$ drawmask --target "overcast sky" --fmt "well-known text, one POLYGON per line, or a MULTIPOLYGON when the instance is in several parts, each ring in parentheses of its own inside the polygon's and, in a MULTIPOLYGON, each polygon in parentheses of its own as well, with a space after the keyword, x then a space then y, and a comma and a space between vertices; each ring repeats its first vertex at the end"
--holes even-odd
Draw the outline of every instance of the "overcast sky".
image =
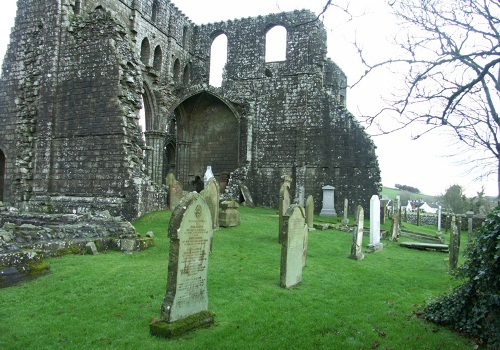
MULTIPOLYGON (((391 188, 397 183, 418 188, 423 193, 433 195, 443 194, 450 185, 458 184, 464 187, 468 196, 474 196, 484 185, 487 195, 497 196, 496 175, 480 182, 474 182, 473 178, 478 174, 469 174, 469 168, 460 163, 460 159, 449 156, 456 153, 456 146, 444 138, 437 135, 428 135, 416 141, 412 140, 412 130, 409 129, 393 135, 373 136, 380 165, 383 185, 391 188)), ((383 58, 391 49, 388 45, 396 27, 393 19, 388 13, 388 8, 383 0, 351 0, 351 13, 361 15, 349 21, 337 11, 329 11, 323 21, 328 31, 328 54, 347 74, 350 85, 363 71, 352 42, 355 37, 361 42, 369 58, 375 60, 383 58)), ((316 13, 321 12, 323 0, 201 0, 178 0, 173 2, 195 23, 199 24, 306 8, 316 13)), ((347 91, 347 107, 355 116, 377 110, 381 105, 381 94, 391 90, 395 84, 383 71, 353 88, 347 91)), ((2 0, 2 10, 0 14, 0 60, 3 58, 9 39, 9 34, 14 23, 16 0, 2 0)), ((376 131, 367 130, 371 134, 376 131)))

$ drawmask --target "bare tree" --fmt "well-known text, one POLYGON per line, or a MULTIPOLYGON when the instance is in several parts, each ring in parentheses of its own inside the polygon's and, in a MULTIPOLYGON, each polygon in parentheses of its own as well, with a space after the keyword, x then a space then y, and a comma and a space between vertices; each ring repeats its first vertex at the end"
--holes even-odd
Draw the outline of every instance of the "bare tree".
POLYGON ((499 200, 500 196, 500 123, 498 112, 500 104, 500 2, 496 0, 393 0, 389 2, 396 16, 400 30, 394 41, 401 49, 398 53, 384 61, 375 63, 368 62, 362 48, 357 44, 357 48, 366 70, 360 80, 379 68, 388 67, 392 70, 403 71, 404 89, 395 92, 388 102, 388 106, 375 115, 364 116, 365 121, 372 127, 376 126, 382 134, 418 125, 416 138, 437 129, 449 132, 455 140, 470 150, 482 149, 485 157, 473 160, 484 166, 483 175, 497 173, 499 200), (398 123, 389 129, 383 119, 391 113, 396 113, 398 123))

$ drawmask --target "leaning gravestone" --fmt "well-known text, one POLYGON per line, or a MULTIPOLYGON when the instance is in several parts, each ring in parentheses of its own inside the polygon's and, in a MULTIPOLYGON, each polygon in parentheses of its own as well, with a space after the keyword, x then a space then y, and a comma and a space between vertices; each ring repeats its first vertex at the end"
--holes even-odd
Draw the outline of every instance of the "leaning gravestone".
POLYGON ((373 251, 379 251, 383 249, 383 244, 380 243, 380 200, 378 195, 372 195, 370 202, 370 244, 366 247, 373 251))
MULTIPOLYGON (((287 181, 283 181, 283 176, 282 179, 282 184, 280 189, 279 198, 279 231, 278 241, 280 244, 282 240, 283 226, 283 218, 285 214, 291 203, 290 187, 290 183, 287 181)), ((288 179, 289 177, 285 178, 288 179)))
POLYGON ((172 212, 173 211, 183 196, 184 194, 182 186, 178 181, 175 181, 175 182, 169 185, 169 208, 172 212))
POLYGON ((210 210, 204 199, 197 192, 191 192, 183 198, 172 214, 169 225, 168 232, 170 239, 170 248, 168 268, 167 291, 161 309, 161 319, 150 324, 150 334, 170 338, 179 336, 186 332, 196 328, 207 326, 214 322, 214 316, 208 309, 207 278, 210 241, 213 234, 213 229, 210 210))
POLYGON ((288 209, 284 216, 281 252, 280 285, 285 288, 289 288, 301 282, 302 276, 302 269, 304 265, 304 255, 306 254, 304 250, 305 235, 308 230, 305 221, 304 209, 297 205, 291 205, 288 209))
POLYGON ((356 260, 360 260, 364 259, 364 255, 362 251, 363 228, 364 224, 364 211, 362 207, 358 205, 356 212, 355 219, 355 224, 353 234, 353 238, 351 250, 351 255, 350 253, 349 258, 356 260))
POLYGON ((244 184, 240 184, 240 188, 244 201, 242 204, 248 207, 253 207, 255 206, 249 190, 247 186, 244 184))

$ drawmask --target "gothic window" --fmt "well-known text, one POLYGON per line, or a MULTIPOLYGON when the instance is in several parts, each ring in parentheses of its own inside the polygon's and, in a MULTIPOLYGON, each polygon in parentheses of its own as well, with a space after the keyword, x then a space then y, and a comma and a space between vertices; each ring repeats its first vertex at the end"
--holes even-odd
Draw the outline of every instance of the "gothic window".
POLYGON ((222 84, 223 75, 225 66, 227 61, 227 36, 224 34, 219 34, 212 42, 210 56, 210 71, 209 84, 215 87, 220 87, 222 84))
POLYGON ((6 161, 5 156, 2 150, 0 148, 0 202, 4 200, 4 187, 5 169, 5 163, 6 161))
POLYGON ((146 38, 144 38, 141 45, 141 60, 146 66, 149 65, 150 55, 150 50, 151 52, 149 40, 146 38))
POLYGON ((75 1, 74 10, 74 14, 77 15, 80 13, 81 9, 81 0, 77 0, 75 1))
POLYGON ((184 68, 183 77, 183 83, 184 85, 188 85, 190 81, 190 67, 188 63, 184 68))
POLYGON ((266 34, 266 42, 265 61, 267 62, 286 61, 287 39, 287 31, 285 27, 280 25, 276 25, 268 30, 266 34))
POLYGON ((186 25, 183 29, 183 34, 182 43, 184 44, 182 44, 184 48, 186 48, 188 43, 188 28, 186 25))
POLYGON ((179 83, 180 81, 180 70, 181 68, 179 59, 175 59, 173 69, 173 78, 175 83, 179 83))
POLYGON ((159 45, 155 48, 154 55, 153 67, 157 72, 161 71, 162 61, 162 51, 160 45, 159 45))
POLYGON ((152 12, 151 19, 154 23, 155 22, 157 21, 157 17, 159 8, 158 0, 154 0, 153 3, 152 8, 152 12))

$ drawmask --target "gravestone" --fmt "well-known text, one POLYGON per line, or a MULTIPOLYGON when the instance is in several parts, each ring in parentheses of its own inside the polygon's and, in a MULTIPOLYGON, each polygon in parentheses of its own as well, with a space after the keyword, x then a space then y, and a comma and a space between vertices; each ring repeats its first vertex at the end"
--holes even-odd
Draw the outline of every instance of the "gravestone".
POLYGON ((167 290, 161 308, 161 319, 150 324, 150 332, 154 335, 168 337, 173 337, 190 330, 213 323, 213 315, 208 310, 207 275, 210 240, 213 235, 213 228, 210 210, 204 199, 197 192, 191 192, 184 197, 171 215, 168 231, 168 235, 170 239, 170 249, 168 267, 167 290))
POLYGON ((442 219, 442 217, 441 206, 438 206, 438 212, 437 214, 438 218, 437 216, 438 222, 437 224, 438 228, 438 235, 442 234, 441 233, 442 219))
POLYGON ((306 206, 305 205, 304 200, 305 202, 305 190, 304 186, 299 186, 298 191, 298 204, 302 207, 306 206))
POLYGON ((455 216, 452 216, 451 223, 450 245, 449 246, 449 268, 450 272, 454 271, 457 267, 460 247, 459 246, 459 230, 456 224, 456 220, 455 216))
POLYGON ((355 223, 353 233, 353 239, 351 249, 351 253, 348 257, 355 260, 360 260, 364 259, 364 255, 362 251, 363 228, 364 224, 364 211, 362 207, 358 205, 355 216, 355 223))
MULTIPOLYGON (((290 185, 290 181, 283 181, 280 189, 279 198, 279 207, 278 211, 279 217, 279 223, 278 242, 281 243, 282 234, 283 230, 283 217, 289 207, 291 203, 290 185)), ((284 179, 289 180, 289 176, 284 179)), ((284 180, 283 176, 281 180, 284 180)))
POLYGON ((210 209, 212 216, 213 228, 215 232, 219 227, 219 200, 220 202, 219 193, 219 186, 216 179, 213 177, 208 180, 208 181, 204 189, 200 193, 207 203, 210 209))
POLYGON ((232 227, 240 225, 240 214, 238 210, 239 204, 235 201, 231 200, 229 201, 224 201, 220 204, 219 219, 219 225, 223 227, 232 227))
POLYGON ((334 207, 334 193, 335 187, 329 185, 327 186, 322 187, 323 193, 323 204, 322 209, 320 213, 320 216, 334 217, 338 217, 334 207))
POLYGON ((284 288, 289 288, 300 283, 302 279, 302 269, 304 265, 306 252, 304 249, 305 235, 308 231, 307 226, 305 223, 304 209, 297 205, 291 205, 288 209, 284 216, 282 241, 281 248, 280 286, 284 288))
POLYGON ((372 195, 370 202, 370 242, 367 247, 371 250, 375 251, 379 251, 383 249, 383 244, 380 243, 380 200, 378 195, 372 195))
POLYGON ((169 208, 172 212, 173 211, 183 196, 184 194, 182 186, 178 181, 173 182, 175 183, 170 184, 169 189, 169 208))
POLYGON ((248 188, 245 184, 240 184, 240 188, 244 201, 242 204, 248 207, 253 207, 255 206, 251 196, 250 192, 248 188))
POLYGON ((314 225, 314 200, 312 195, 307 196, 306 205, 306 221, 309 231, 311 231, 315 230, 314 225))
POLYGON ((399 206, 400 201, 399 196, 396 196, 396 198, 394 202, 394 212, 392 220, 390 240, 394 242, 397 242, 400 234, 400 204, 399 206))
POLYGON ((341 221, 343 225, 347 226, 349 224, 349 220, 347 216, 348 214, 348 200, 346 197, 344 200, 344 206, 343 217, 342 221, 341 221))

